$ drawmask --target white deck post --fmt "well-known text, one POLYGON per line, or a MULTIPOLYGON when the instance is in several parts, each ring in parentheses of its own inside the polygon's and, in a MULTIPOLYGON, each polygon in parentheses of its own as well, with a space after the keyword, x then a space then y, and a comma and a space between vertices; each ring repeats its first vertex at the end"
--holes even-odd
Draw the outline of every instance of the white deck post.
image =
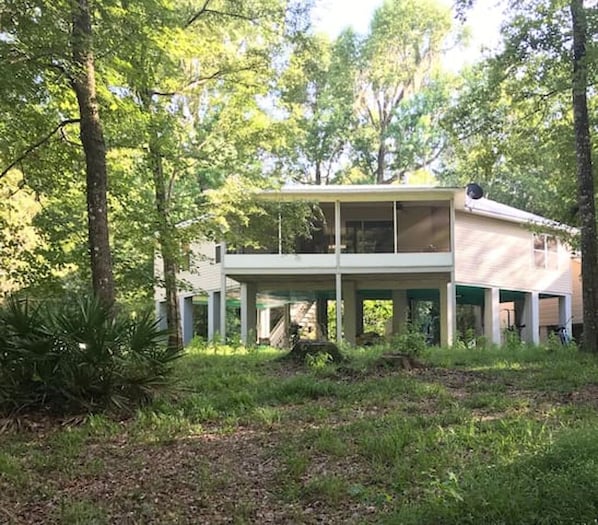
POLYGON ((335 200, 335 256, 336 264, 335 287, 336 311, 336 343, 339 344, 342 342, 343 338, 342 289, 342 282, 340 266, 341 240, 341 205, 339 200, 335 200))
POLYGON ((571 295, 565 295, 558 298, 559 314, 559 325, 565 327, 570 338, 572 335, 572 299, 571 295))
POLYGON ((244 345, 253 345, 256 341, 256 335, 257 317, 256 302, 257 288, 255 283, 241 283, 241 296, 240 300, 241 312, 241 340, 244 345))
POLYGON ((338 272, 336 275, 336 284, 335 288, 336 296, 336 341, 338 345, 342 340, 343 329, 342 300, 342 281, 341 276, 338 272))
POLYGON ((344 339, 353 346, 356 342, 356 298, 355 283, 352 281, 345 281, 342 285, 343 307, 343 323, 344 339))
POLYGON ((177 299, 179 307, 179 322, 180 332, 183 339, 184 346, 187 342, 185 321, 187 316, 186 309, 187 311, 187 304, 186 297, 178 295, 177 299))
POLYGON ((194 321, 193 296, 192 296, 182 298, 181 303, 181 319, 183 342, 186 345, 191 342, 194 336, 194 321))
POLYGON ((226 274, 222 272, 221 276, 220 297, 220 321, 219 325, 220 331, 220 337, 222 342, 226 342, 226 305, 227 301, 226 286, 226 274))
POLYGON ((523 341, 536 345, 540 343, 539 324, 539 296, 538 292, 530 292, 525 294, 523 314, 523 323, 525 326, 522 330, 523 341))
POLYGON ((456 331, 456 317, 455 313, 456 309, 456 288, 453 282, 448 282, 444 285, 440 286, 440 344, 444 347, 449 347, 453 344, 456 331))
POLYGON ((271 315, 271 311, 269 307, 259 310, 258 333, 258 338, 264 340, 269 338, 270 334, 271 315))
POLYGON ((221 293, 218 291, 210 291, 208 295, 208 341, 212 342, 220 332, 220 309, 221 293))
POLYGON ((501 342, 500 319, 500 290, 497 288, 489 288, 484 290, 484 335, 488 343, 499 345, 501 342))

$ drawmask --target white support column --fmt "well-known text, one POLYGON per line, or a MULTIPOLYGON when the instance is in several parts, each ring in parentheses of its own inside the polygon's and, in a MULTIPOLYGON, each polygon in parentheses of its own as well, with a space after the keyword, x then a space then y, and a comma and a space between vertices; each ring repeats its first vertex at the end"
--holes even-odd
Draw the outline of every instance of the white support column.
POLYGON ((186 345, 191 342, 194 336, 194 322, 193 301, 193 297, 189 296, 182 299, 181 304, 181 315, 182 329, 183 343, 186 345))
POLYGON ((500 319, 500 290, 497 288, 490 288, 484 290, 484 335, 488 343, 499 345, 501 342, 500 319))
POLYGON ((256 305, 257 287, 255 283, 241 283, 241 294, 240 298, 241 314, 241 340, 244 345, 254 345, 256 341, 257 327, 257 314, 256 305))
POLYGON ((221 276, 220 297, 220 324, 219 322, 220 330, 220 335, 222 342, 226 342, 226 306, 227 302, 226 287, 226 274, 222 272, 221 276))
POLYGON ((440 344, 444 347, 449 347, 453 344, 456 331, 456 294, 455 290, 456 288, 453 282, 448 282, 440 288, 440 344))
POLYGON ((392 302, 393 306, 392 327, 392 331, 393 335, 398 334, 405 330, 408 322, 408 311, 409 307, 408 303, 407 290, 392 290, 392 302))
POLYGON ((393 230, 394 244, 393 242, 394 248, 394 254, 398 253, 398 231, 397 208, 397 200, 393 201, 393 230))
POLYGON ((342 299, 342 281, 340 273, 336 273, 336 284, 335 288, 336 296, 336 343, 340 344, 343 339, 342 335, 343 333, 343 328, 342 299))
POLYGON ((531 292, 525 294, 523 313, 523 323, 525 326, 522 330, 522 337, 524 341, 536 345, 540 343, 539 324, 539 296, 538 292, 531 292))
POLYGON ((353 346, 356 342, 356 296, 355 283, 352 281, 344 281, 342 284, 343 310, 343 325, 344 339, 353 346))
POLYGON ((340 266, 341 241, 342 237, 341 232, 341 205, 339 200, 335 200, 335 256, 336 264, 335 287, 336 313, 336 343, 339 344, 343 341, 343 335, 342 292, 342 282, 340 266))
POLYGON ((262 340, 268 339, 270 335, 270 331, 271 311, 269 307, 259 310, 258 331, 258 338, 262 340))
POLYGON ((566 295, 558 297, 559 315, 559 325, 565 327, 570 338, 572 335, 572 299, 571 295, 566 295))
POLYGON ((208 295, 208 341, 212 342, 220 335, 220 309, 221 293, 218 291, 211 291, 208 295))
POLYGON ((166 301, 156 301, 156 318, 158 322, 158 326, 160 330, 167 330, 167 308, 166 301))
POLYGON ((186 344, 185 329, 185 320, 187 315, 186 312, 186 297, 179 295, 177 297, 179 313, 179 320, 180 333, 183 340, 183 344, 186 344))

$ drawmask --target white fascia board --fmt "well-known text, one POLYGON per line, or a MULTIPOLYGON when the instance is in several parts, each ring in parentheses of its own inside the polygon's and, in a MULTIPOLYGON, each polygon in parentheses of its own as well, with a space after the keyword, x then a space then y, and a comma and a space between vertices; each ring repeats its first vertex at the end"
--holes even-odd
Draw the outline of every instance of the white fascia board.
POLYGON ((323 202, 346 201, 353 201, 357 199, 365 201, 378 201, 382 198, 389 200, 451 200, 457 192, 462 192, 463 188, 453 188, 429 186, 377 185, 332 185, 326 186, 304 185, 285 186, 278 190, 266 190, 256 194, 260 199, 277 201, 294 200, 301 200, 323 202))

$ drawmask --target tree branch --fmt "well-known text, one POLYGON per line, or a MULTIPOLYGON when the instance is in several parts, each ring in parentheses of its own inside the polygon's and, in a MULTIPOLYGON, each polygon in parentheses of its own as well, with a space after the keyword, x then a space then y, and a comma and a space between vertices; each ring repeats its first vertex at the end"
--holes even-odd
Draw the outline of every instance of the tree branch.
POLYGON ((185 25, 185 29, 189 27, 194 23, 203 15, 209 13, 228 17, 235 18, 251 22, 255 22, 251 17, 243 15, 239 13, 234 13, 209 9, 208 6, 211 0, 205 0, 204 4, 201 9, 197 12, 189 19, 185 25))
POLYGON ((74 118, 72 119, 66 119, 57 125, 54 129, 28 148, 5 168, 0 174, 0 179, 4 177, 7 173, 34 151, 45 143, 55 134, 67 125, 81 122, 79 118, 74 118))
POLYGON ((184 91, 201 85, 215 79, 225 77, 226 75, 239 73, 245 71, 253 71, 255 68, 248 66, 237 69, 226 70, 220 69, 211 74, 204 77, 199 77, 193 80, 179 90, 177 91, 172 91, 168 92, 156 90, 151 91, 151 95, 170 97, 180 94, 184 91))

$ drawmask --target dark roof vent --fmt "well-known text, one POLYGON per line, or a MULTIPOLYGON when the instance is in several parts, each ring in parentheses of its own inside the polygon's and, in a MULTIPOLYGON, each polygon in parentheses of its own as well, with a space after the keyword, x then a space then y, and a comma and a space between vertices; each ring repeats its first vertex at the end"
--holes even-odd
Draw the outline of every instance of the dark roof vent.
POLYGON ((471 183, 466 186, 466 196, 473 200, 477 200, 483 197, 484 193, 484 192, 481 186, 475 183, 471 183))

